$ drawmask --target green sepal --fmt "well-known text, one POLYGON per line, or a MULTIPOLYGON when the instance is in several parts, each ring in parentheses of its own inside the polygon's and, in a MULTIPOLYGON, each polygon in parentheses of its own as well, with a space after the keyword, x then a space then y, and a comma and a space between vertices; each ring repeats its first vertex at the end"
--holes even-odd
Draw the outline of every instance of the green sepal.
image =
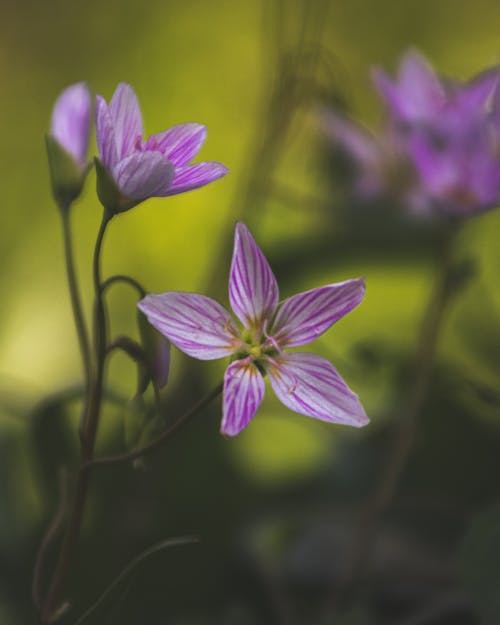
POLYGON ((46 145, 53 196, 57 204, 61 210, 66 211, 72 203, 81 193, 87 175, 91 167, 90 163, 83 165, 79 165, 71 154, 53 137, 49 133, 46 136, 46 145))
POLYGON ((127 211, 141 202, 141 200, 137 200, 124 196, 120 191, 109 171, 96 156, 94 160, 96 172, 96 185, 97 194, 101 203, 110 217, 116 214, 127 211))

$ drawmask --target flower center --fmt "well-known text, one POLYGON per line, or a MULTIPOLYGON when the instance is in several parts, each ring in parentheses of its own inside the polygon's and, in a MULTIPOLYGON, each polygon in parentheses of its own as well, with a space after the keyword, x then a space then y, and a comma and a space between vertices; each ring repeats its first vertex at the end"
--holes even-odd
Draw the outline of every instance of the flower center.
POLYGON ((260 333, 257 335, 248 331, 244 331, 242 334, 242 340, 233 356, 233 360, 239 360, 247 358, 251 358, 258 367, 267 356, 275 358, 279 352, 272 338, 265 336, 260 333))
POLYGON ((261 345, 252 345, 247 348, 248 354, 250 356, 255 360, 260 359, 263 355, 263 346, 261 345))

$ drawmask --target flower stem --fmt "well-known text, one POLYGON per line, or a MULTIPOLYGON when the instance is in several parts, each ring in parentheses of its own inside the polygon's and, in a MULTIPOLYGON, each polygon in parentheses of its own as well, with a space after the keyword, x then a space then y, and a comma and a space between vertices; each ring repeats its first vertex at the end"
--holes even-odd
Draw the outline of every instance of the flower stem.
POLYGON ((94 375, 91 379, 87 408, 81 434, 82 440, 82 451, 81 462, 77 477, 74 498, 64 539, 61 548, 56 566, 42 610, 41 617, 42 625, 47 625, 54 620, 54 615, 58 613, 60 596, 69 571, 75 548, 78 540, 87 498, 89 482, 89 474, 84 467, 93 457, 101 406, 106 352, 106 317, 102 295, 100 272, 100 264, 103 240, 110 217, 104 212, 94 251, 93 272, 95 299, 94 312, 94 342, 96 367, 94 375))
MULTIPOLYGON (((90 346, 87 329, 85 323, 76 275, 70 222, 71 210, 63 210, 61 214, 63 233, 65 260, 67 277, 70 296, 75 326, 77 333, 84 374, 84 385, 86 390, 85 397, 89 395, 90 382, 92 374, 92 364, 90 346)), ((82 411, 82 421, 85 413, 85 406, 82 411)))
POLYGON ((333 596, 333 609, 335 610, 350 600, 356 591, 357 584, 370 558, 379 520, 393 499, 413 448, 418 420, 426 399, 432 378, 433 365, 440 331, 453 290, 449 288, 453 269, 453 252, 457 229, 456 224, 452 224, 445 233, 438 264, 435 283, 422 319, 413 366, 413 376, 414 382, 406 408, 401 414, 395 428, 394 437, 388 450, 386 463, 372 493, 368 497, 363 506, 354 533, 343 575, 333 596))
POLYGON ((212 391, 193 406, 179 418, 168 428, 161 433, 158 437, 146 445, 133 451, 121 454, 93 459, 87 462, 82 468, 88 470, 100 466, 107 466, 132 461, 146 455, 162 446, 170 438, 179 431, 187 424, 189 420, 197 414, 222 392, 223 384, 219 383, 212 391))
POLYGON ((103 282, 100 289, 104 292, 104 291, 114 284, 121 282, 127 284, 133 288, 137 291, 141 298, 144 298, 146 294, 146 291, 143 287, 138 281, 131 277, 124 275, 118 274, 110 277, 103 282))

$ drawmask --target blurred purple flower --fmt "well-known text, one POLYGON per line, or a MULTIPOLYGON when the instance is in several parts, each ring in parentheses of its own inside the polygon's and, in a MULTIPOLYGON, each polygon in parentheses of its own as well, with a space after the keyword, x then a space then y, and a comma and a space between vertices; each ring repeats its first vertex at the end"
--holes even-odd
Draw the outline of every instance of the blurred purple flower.
POLYGON ((400 64, 397 81, 392 81, 383 69, 375 67, 372 73, 374 82, 386 104, 393 120, 413 124, 434 124, 437 130, 446 128, 450 131, 456 131, 477 118, 483 118, 487 110, 487 103, 496 88, 499 77, 499 68, 495 67, 479 74, 467 82, 463 83, 446 78, 439 78, 425 58, 416 51, 409 51, 403 57, 400 64))
POLYGON ((203 360, 231 357, 224 377, 222 433, 231 436, 237 435, 252 419, 264 396, 264 375, 269 376, 271 385, 279 400, 293 411, 322 420, 360 427, 367 423, 368 419, 357 397, 347 386, 330 362, 315 354, 303 353, 285 353, 285 349, 307 344, 322 334, 361 302, 365 289, 363 279, 355 279, 314 289, 291 297, 280 304, 278 286, 269 264, 245 225, 238 222, 235 232, 234 249, 229 281, 229 299, 234 313, 244 327, 238 328, 229 312, 215 301, 203 295, 181 292, 170 292, 148 295, 137 304, 151 324, 187 355, 203 360))
POLYGON ((143 140, 143 128, 142 117, 136 94, 128 84, 120 82, 108 106, 102 95, 96 96, 96 131, 99 156, 101 162, 111 175, 121 194, 126 198, 133 200, 132 205, 151 197, 174 195, 203 186, 225 175, 228 171, 224 165, 214 162, 189 163, 199 151, 206 136, 206 126, 194 123, 181 124, 143 140))
POLYGON ((375 197, 387 195, 395 196, 404 195, 406 201, 415 194, 412 204, 418 202, 418 177, 413 164, 406 153, 406 147, 392 128, 387 128, 386 132, 375 135, 359 124, 347 118, 330 111, 325 111, 322 116, 324 132, 351 161, 355 171, 354 188, 354 194, 367 201, 375 197))
POLYGON ((87 85, 82 82, 68 87, 61 93, 54 106, 51 123, 51 135, 73 158, 77 165, 82 167, 86 165, 91 119, 91 97, 87 85))
POLYGON ((467 216, 495 207, 500 201, 500 117, 496 111, 500 111, 499 69, 495 67, 484 72, 465 83, 439 78, 424 58, 414 51, 403 56, 397 79, 393 80, 381 69, 374 69, 374 79, 386 105, 388 115, 385 124, 377 137, 373 137, 353 124, 334 115, 326 119, 326 129, 341 148, 355 162, 359 183, 355 191, 364 198, 382 195, 396 196, 418 214, 435 213, 457 216, 467 216))

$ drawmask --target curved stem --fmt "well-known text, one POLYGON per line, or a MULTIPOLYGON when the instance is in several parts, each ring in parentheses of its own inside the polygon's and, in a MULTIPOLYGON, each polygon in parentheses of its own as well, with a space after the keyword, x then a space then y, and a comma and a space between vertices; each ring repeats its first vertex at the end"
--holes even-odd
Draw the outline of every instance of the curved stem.
POLYGON ((94 339, 96 359, 96 369, 89 388, 89 399, 82 434, 82 456, 80 468, 77 477, 74 499, 65 535, 56 566, 42 610, 41 618, 43 625, 49 624, 58 610, 58 604, 78 540, 87 497, 89 482, 89 473, 83 467, 91 460, 93 456, 101 405, 106 351, 106 318, 101 288, 100 265, 103 240, 110 217, 104 212, 94 251, 93 274, 95 297, 94 320, 94 339))
POLYGON ((192 544, 201 542, 197 536, 184 536, 178 538, 168 539, 160 542, 147 549, 129 563, 119 574, 104 591, 91 607, 85 611, 74 625, 79 625, 88 619, 89 616, 94 613, 113 591, 140 565, 151 556, 167 548, 192 544))
POLYGON ((406 408, 401 414, 394 433, 394 438, 389 448, 385 465, 382 470, 382 475, 364 504, 356 527, 343 576, 333 596, 333 608, 349 599, 355 591, 357 583, 372 553, 371 547, 375 538, 379 520, 392 500, 406 466, 414 444, 418 417, 423 407, 429 390, 439 335, 452 292, 450 288, 450 279, 453 267, 452 260, 453 248, 456 232, 454 223, 445 234, 437 269, 437 277, 422 319, 413 366, 413 376, 414 382, 406 408))
POLYGON ((150 443, 134 451, 107 457, 96 458, 87 462, 82 468, 88 470, 100 466, 107 466, 132 461, 146 455, 162 446, 165 442, 180 430, 194 416, 205 407, 222 392, 223 384, 221 383, 206 396, 198 402, 168 428, 150 443))
POLYGON ((138 281, 131 277, 126 275, 118 274, 110 277, 103 282, 101 286, 101 290, 103 293, 111 286, 116 283, 122 282, 129 285, 137 291, 142 298, 146 296, 146 291, 138 281))
POLYGON ((154 391, 155 402, 158 415, 160 411, 161 404, 158 386, 154 380, 150 365, 141 345, 129 337, 125 336, 120 336, 107 345, 107 354, 108 356, 117 351, 121 351, 124 353, 137 364, 137 389, 136 396, 142 394, 151 380, 154 391))

